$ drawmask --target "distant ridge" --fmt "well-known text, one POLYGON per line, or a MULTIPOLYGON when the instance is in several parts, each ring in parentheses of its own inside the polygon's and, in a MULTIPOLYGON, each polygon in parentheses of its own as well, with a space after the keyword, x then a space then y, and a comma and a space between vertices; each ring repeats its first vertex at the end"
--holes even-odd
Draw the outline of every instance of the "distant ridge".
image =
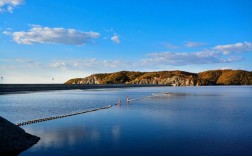
POLYGON ((90 76, 83 78, 76 78, 68 80, 65 84, 164 84, 176 86, 193 86, 216 85, 252 85, 252 72, 248 71, 240 70, 233 70, 229 69, 227 70, 210 70, 198 73, 192 73, 178 70, 174 71, 167 71, 149 72, 127 71, 123 71, 111 73, 106 73, 94 74, 90 76))

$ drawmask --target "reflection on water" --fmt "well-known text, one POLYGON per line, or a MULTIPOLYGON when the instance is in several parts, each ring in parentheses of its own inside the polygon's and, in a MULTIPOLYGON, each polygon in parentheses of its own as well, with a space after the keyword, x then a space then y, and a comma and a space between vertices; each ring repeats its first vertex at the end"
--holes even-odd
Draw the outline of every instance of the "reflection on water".
POLYGON ((75 144, 78 139, 82 139, 86 136, 97 136, 95 130, 88 131, 82 127, 65 127, 64 130, 60 129, 49 130, 51 129, 41 127, 40 129, 36 129, 36 132, 34 129, 30 128, 26 128, 26 131, 32 134, 39 134, 41 138, 41 139, 38 144, 33 148, 35 148, 34 150, 38 149, 39 148, 46 148, 50 147, 52 148, 56 148, 64 146, 70 146, 74 144, 75 144), (87 132, 92 132, 91 134, 87 132))
POLYGON ((121 130, 120 125, 113 125, 112 130, 112 135, 114 140, 116 141, 120 139, 120 134, 121 136, 120 132, 121 130))
MULTIPOLYGON (((121 127, 118 123, 112 124, 105 124, 99 125, 100 121, 96 124, 93 119, 96 118, 94 115, 85 115, 88 116, 85 120, 84 115, 79 115, 81 116, 71 117, 67 119, 60 119, 60 121, 53 121, 53 123, 48 122, 46 123, 36 125, 38 126, 31 125, 25 126, 24 129, 29 133, 40 136, 41 140, 29 150, 20 155, 45 155, 45 153, 49 152, 49 155, 55 155, 58 149, 63 150, 66 155, 70 155, 69 151, 73 150, 74 147, 78 149, 74 149, 80 152, 76 155, 82 155, 83 150, 87 150, 91 147, 92 148, 104 150, 103 145, 108 139, 115 145, 120 142, 121 132, 121 127), (63 123, 67 123, 70 125, 61 125, 63 123), (72 123, 73 120, 77 120, 76 123, 72 123), (62 123, 57 123, 61 121, 62 123)), ((89 153, 93 150, 86 152, 89 153)))
MULTIPOLYGON (((56 148, 66 146, 71 146, 75 144, 80 140, 87 139, 89 139, 93 141, 99 141, 100 137, 100 133, 98 129, 94 128, 76 127, 65 127, 64 130, 60 129, 52 129, 54 130, 42 129, 44 128, 37 130, 36 128, 36 132, 32 129, 25 129, 30 133, 35 134, 39 134, 41 138, 41 141, 34 147, 35 149, 51 147, 49 148, 56 148)), ((112 129, 112 133, 113 135, 115 131, 116 130, 112 129)))
MULTIPOLYGON (((30 108, 36 112, 37 102, 34 107, 32 102, 37 101, 41 104, 39 108, 45 110, 46 115, 51 113, 47 111, 61 106, 68 110, 55 109, 56 113, 76 110, 97 105, 101 105, 111 103, 117 103, 117 106, 108 109, 57 120, 29 125, 23 127, 26 131, 41 137, 41 141, 31 148, 21 154, 21 156, 34 155, 252 155, 252 107, 251 103, 252 99, 252 87, 164 87, 160 88, 142 88, 107 90, 71 91, 48 92, 40 93, 6 96, 1 99, 0 112, 3 107, 9 113, 13 110, 12 106, 16 107, 22 112, 24 108, 14 102, 21 98, 23 107, 32 106, 30 108), (152 94, 159 94, 168 92, 168 96, 164 96, 151 98, 152 94), (126 101, 127 96, 131 99, 138 99, 131 101, 126 101), (10 108, 5 102, 10 102, 10 108)), ((12 119, 19 117, 23 117, 24 113, 11 114, 5 113, 8 117, 13 115, 12 119)), ((30 117, 37 116, 34 112, 30 117)))

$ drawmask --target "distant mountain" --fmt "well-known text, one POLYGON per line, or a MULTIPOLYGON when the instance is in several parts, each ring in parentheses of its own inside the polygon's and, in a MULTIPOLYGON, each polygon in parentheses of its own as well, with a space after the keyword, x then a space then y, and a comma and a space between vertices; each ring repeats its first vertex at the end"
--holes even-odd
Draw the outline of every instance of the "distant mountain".
POLYGON ((193 73, 182 71, 175 70, 177 71, 169 71, 147 72, 123 71, 111 73, 94 74, 90 76, 83 78, 77 78, 68 80, 65 84, 164 84, 176 86, 185 86, 218 85, 252 85, 252 72, 241 70, 211 70, 198 73, 193 73))

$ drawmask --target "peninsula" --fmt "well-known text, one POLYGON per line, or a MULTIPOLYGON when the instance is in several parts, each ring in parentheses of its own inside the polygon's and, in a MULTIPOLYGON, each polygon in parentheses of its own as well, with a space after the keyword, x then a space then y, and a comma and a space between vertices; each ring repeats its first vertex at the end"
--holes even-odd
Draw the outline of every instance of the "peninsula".
POLYGON ((149 72, 127 71, 123 71, 111 73, 106 73, 94 74, 90 76, 83 78, 76 78, 68 80, 65 84, 157 84, 177 86, 195 86, 218 85, 252 85, 252 71, 237 70, 233 70, 229 69, 227 70, 211 70, 198 73, 192 73, 178 70, 174 71, 165 71, 149 72))

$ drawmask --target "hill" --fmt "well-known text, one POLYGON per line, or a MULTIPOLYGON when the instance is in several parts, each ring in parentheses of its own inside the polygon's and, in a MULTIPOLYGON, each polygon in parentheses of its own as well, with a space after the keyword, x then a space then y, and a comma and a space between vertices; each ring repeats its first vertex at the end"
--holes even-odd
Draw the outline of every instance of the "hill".
POLYGON ((169 71, 147 72, 123 71, 111 73, 106 73, 94 74, 90 76, 83 78, 77 78, 68 80, 65 84, 164 84, 176 86, 185 86, 218 85, 252 85, 252 72, 241 70, 211 70, 198 73, 193 73, 182 71, 175 70, 177 71, 169 71))

